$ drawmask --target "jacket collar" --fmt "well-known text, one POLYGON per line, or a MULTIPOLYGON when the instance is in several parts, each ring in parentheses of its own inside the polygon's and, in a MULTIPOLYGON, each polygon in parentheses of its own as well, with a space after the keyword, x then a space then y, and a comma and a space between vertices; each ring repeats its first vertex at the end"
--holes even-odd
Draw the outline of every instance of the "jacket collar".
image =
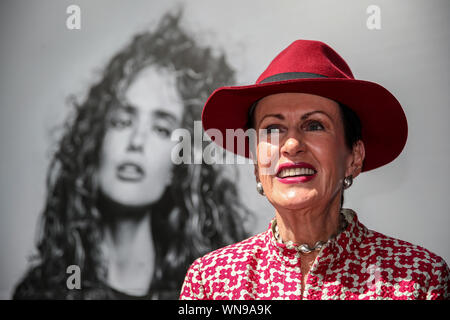
MULTIPOLYGON (((368 230, 364 225, 360 223, 355 212, 350 209, 340 209, 348 223, 346 229, 340 233, 337 237, 327 242, 319 252, 318 258, 320 257, 321 262, 328 261, 329 264, 338 259, 342 259, 355 251, 366 236, 368 230)), ((294 248, 289 248, 284 244, 277 241, 274 236, 274 223, 275 219, 273 219, 269 225, 269 227, 266 233, 266 240, 276 259, 277 259, 288 265, 294 266, 298 266, 300 262, 301 253, 294 248)))

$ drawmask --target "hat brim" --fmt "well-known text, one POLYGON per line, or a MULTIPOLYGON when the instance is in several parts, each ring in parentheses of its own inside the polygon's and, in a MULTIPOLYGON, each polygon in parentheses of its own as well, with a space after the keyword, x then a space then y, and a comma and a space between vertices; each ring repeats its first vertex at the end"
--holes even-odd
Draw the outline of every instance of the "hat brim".
MULTIPOLYGON (((362 80, 335 78, 317 78, 313 79, 301 79, 289 80, 244 86, 224 87, 215 90, 206 102, 202 114, 203 127, 205 131, 212 128, 219 129, 224 137, 227 129, 247 129, 249 109, 254 102, 269 95, 288 92, 307 93, 322 96, 344 104, 350 108, 359 116, 362 126, 362 139, 364 143, 366 155, 362 171, 368 171, 384 165, 394 160, 401 152, 406 144, 408 129, 406 117, 400 104, 394 96, 385 88, 375 83, 362 80)), ((248 158, 250 154, 247 140, 244 152, 238 150, 238 145, 228 147, 224 138, 222 146, 222 147, 234 153, 248 158)))

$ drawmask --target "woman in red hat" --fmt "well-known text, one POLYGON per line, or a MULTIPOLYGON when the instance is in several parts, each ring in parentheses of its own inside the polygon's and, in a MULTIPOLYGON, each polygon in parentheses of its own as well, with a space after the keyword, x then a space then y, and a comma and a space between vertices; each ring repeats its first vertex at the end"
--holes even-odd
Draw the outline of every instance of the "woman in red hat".
POLYGON ((254 160, 257 189, 275 208, 275 216, 267 231, 236 244, 214 251, 195 261, 187 272, 180 299, 449 299, 449 268, 442 258, 421 247, 367 229, 359 220, 355 211, 342 208, 344 192, 361 172, 372 170, 393 161, 403 149, 407 136, 407 121, 399 102, 386 89, 375 83, 355 79, 346 62, 330 47, 319 41, 297 40, 275 58, 254 85, 220 88, 210 96, 203 110, 202 119, 205 131, 214 127, 224 134, 227 129, 254 129, 260 133, 255 148, 227 145, 223 138, 221 146, 254 160))

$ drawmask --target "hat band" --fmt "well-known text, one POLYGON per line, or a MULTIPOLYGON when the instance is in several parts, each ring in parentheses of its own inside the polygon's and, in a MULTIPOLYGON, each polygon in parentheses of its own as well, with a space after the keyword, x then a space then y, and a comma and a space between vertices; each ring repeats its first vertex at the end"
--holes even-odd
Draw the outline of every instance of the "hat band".
POLYGON ((288 80, 302 79, 311 78, 326 78, 328 77, 319 74, 303 72, 289 72, 285 73, 282 73, 273 75, 266 78, 261 81, 260 80, 260 84, 271 82, 274 82, 288 80))

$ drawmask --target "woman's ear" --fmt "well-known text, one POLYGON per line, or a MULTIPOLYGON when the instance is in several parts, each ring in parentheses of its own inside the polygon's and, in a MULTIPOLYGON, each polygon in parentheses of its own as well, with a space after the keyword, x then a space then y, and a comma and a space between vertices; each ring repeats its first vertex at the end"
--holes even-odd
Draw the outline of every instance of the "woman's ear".
POLYGON ((352 151, 351 162, 346 171, 346 176, 350 175, 354 178, 358 176, 361 173, 365 157, 365 149, 364 144, 362 140, 358 140, 358 141, 354 143, 352 151))

